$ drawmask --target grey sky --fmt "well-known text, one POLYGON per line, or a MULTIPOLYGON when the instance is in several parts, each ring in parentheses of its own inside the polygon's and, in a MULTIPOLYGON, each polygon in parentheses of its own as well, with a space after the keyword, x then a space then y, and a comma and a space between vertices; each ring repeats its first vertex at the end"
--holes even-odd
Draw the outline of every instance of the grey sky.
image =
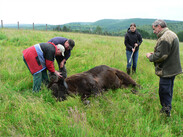
POLYGON ((2 19, 4 24, 8 24, 12 23, 14 24, 18 22, 26 24, 32 24, 33 22, 36 24, 63 24, 73 22, 94 22, 101 19, 117 19, 140 18, 152 18, 159 19, 178 20, 183 21, 183 0, 155 0, 151 1, 145 0, 125 0, 127 1, 121 0, 46 0, 0 0, 0 21, 2 19))

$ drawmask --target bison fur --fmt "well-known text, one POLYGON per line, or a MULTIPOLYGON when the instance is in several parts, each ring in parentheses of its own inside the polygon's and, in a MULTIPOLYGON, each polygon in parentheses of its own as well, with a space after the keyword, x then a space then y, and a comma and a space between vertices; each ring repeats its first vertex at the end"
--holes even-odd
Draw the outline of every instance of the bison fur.
MULTIPOLYGON (((99 65, 101 66, 97 66, 87 71, 73 75, 64 79, 63 78, 51 80, 49 87, 53 92, 52 92, 55 97, 59 100, 65 100, 67 95, 77 94, 80 95, 82 100, 84 100, 91 96, 91 95, 95 95, 104 91, 106 91, 109 89, 125 88, 130 86, 135 87, 137 86, 137 83, 127 74, 115 68, 112 68, 108 66, 104 65, 99 65)), ((137 91, 135 90, 133 89, 133 91, 137 91)))

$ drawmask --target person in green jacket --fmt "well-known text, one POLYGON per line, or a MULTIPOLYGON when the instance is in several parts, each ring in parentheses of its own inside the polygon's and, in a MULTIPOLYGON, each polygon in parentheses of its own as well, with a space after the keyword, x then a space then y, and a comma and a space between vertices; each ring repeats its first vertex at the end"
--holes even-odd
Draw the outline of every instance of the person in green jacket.
POLYGON ((160 102, 162 106, 162 108, 160 112, 164 113, 168 116, 172 115, 171 114, 170 112, 172 107, 171 103, 172 101, 173 93, 173 89, 175 76, 181 73, 182 73, 181 62, 180 64, 179 44, 179 40, 176 34, 167 28, 167 25, 165 21, 161 20, 157 20, 152 24, 153 32, 153 33, 157 35, 158 39, 156 45, 154 49, 154 52, 148 53, 146 55, 150 62, 154 62, 155 70, 155 74, 160 77, 159 86, 159 92, 160 102))

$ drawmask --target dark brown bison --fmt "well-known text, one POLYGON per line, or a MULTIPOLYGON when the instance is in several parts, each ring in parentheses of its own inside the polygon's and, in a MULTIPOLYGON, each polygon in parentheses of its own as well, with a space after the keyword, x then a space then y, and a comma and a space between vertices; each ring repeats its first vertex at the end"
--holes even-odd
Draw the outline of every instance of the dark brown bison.
POLYGON ((61 99, 62 100, 66 99, 66 95, 76 94, 80 95, 82 100, 84 100, 92 95, 92 94, 95 95, 109 89, 125 88, 131 85, 132 87, 136 87, 137 85, 137 83, 127 74, 117 69, 109 67, 105 65, 101 65, 93 68, 85 72, 80 73, 73 75, 69 77, 64 80, 63 78, 57 79, 59 80, 52 79, 49 85, 49 88, 54 92, 52 92, 55 97, 60 100, 61 99))

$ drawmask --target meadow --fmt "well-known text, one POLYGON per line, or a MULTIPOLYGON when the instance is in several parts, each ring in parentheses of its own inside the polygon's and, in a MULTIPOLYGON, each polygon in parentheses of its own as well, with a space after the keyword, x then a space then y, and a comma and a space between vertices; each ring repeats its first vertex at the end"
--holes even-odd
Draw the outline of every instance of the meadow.
MULTIPOLYGON (((14 29, 0 29, 0 136, 4 137, 5 136, 35 136, 46 137, 50 136, 69 137, 73 136, 76 137, 125 137, 168 137, 183 136, 183 78, 183 74, 176 76, 174 87, 174 94, 172 104, 172 113, 171 117, 167 117, 159 112, 161 108, 158 94, 159 78, 155 75, 153 63, 149 62, 145 55, 148 52, 152 52, 157 41, 153 40, 143 39, 143 43, 140 47, 137 73, 130 76, 142 87, 137 94, 133 94, 130 87, 125 89, 110 90, 99 96, 95 97, 90 97, 90 105, 84 105, 79 96, 72 97, 68 97, 66 101, 61 102, 57 102, 48 89, 42 84, 42 90, 38 93, 32 93, 32 76, 24 63, 22 59, 22 51, 27 48, 35 44, 45 42, 54 37, 59 36, 73 39, 75 41, 76 45, 72 51, 72 54, 66 64, 68 76, 85 71, 102 64, 119 69, 126 72, 126 58, 124 41, 124 37, 118 37, 94 35, 75 33, 48 31, 18 30, 14 29)), ((183 67, 183 43, 180 43, 181 63, 183 67)), ((56 70, 58 68, 56 61, 55 63, 56 70)))

